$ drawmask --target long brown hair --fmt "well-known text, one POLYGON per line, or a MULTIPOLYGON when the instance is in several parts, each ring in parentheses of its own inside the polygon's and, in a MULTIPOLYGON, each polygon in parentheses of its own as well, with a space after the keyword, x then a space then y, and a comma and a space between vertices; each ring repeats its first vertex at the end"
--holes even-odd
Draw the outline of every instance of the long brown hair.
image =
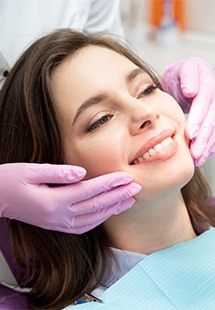
MULTIPOLYGON (((159 85, 159 80, 143 61, 133 53, 125 46, 112 39, 102 36, 96 36, 65 29, 60 29, 39 39, 28 48, 19 59, 11 71, 4 85, 0 95, 0 164, 14 162, 56 163, 54 164, 63 164, 61 136, 52 102, 50 87, 52 73, 59 64, 82 48, 91 45, 101 46, 112 50, 126 57, 150 75, 155 84, 159 85)), ((33 305, 39 308, 61 308, 73 302, 102 283, 105 268, 111 251, 108 245, 108 239, 101 226, 81 235, 71 235, 59 232, 49 231, 14 220, 8 220, 12 238, 12 242, 15 254, 19 263, 26 270, 26 276, 21 285, 32 287, 29 297, 33 305)), ((208 193, 203 180, 197 171, 194 177, 182 191, 192 222, 197 233, 201 233, 208 225, 215 223, 215 217, 212 209, 206 204, 208 193)))

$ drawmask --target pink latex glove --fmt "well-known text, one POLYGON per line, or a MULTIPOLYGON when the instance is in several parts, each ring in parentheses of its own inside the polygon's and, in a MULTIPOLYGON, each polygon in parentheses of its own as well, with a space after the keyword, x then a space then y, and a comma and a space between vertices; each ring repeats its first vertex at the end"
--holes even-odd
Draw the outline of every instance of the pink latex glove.
POLYGON ((85 169, 76 166, 41 164, 13 163, 15 164, 8 164, 0 165, 0 216, 25 222, 47 229, 78 234, 88 231, 100 224, 112 215, 120 213, 129 208, 134 204, 135 200, 133 196, 141 190, 141 186, 132 182, 132 178, 129 174, 122 172, 112 173, 89 180, 81 181, 86 173, 85 169), (68 184, 64 186, 48 187, 49 183, 56 184, 68 184))
POLYGON ((202 165, 211 155, 215 153, 215 71, 208 63, 201 59, 196 57, 192 57, 188 59, 181 60, 169 65, 165 70, 162 83, 163 89, 174 97, 179 103, 185 113, 189 112, 189 114, 185 130, 186 134, 192 141, 190 147, 191 153, 194 159, 196 166, 202 165))

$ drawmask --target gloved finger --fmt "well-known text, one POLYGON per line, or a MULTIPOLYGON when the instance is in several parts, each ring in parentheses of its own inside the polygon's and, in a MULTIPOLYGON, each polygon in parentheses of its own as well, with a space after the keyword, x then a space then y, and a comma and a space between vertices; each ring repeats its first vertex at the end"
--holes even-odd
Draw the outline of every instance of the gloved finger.
POLYGON ((195 160, 195 164, 198 166, 204 163, 209 156, 214 152, 215 142, 215 121, 214 123, 215 115, 215 107, 213 103, 209 106, 209 109, 204 121, 201 126, 199 132, 199 133, 196 138, 192 141, 190 147, 191 153, 193 157, 195 160))
POLYGON ((109 174, 108 174, 74 184, 64 186, 56 188, 53 188, 53 193, 56 202, 67 204, 67 205, 74 204, 81 201, 86 200, 99 194, 107 191, 115 187, 128 184, 133 180, 133 177, 129 174, 125 172, 114 172, 109 174))
POLYGON ((213 129, 213 132, 210 137, 208 143, 207 148, 205 153, 204 153, 206 157, 204 162, 213 155, 215 154, 215 126, 213 129))
POLYGON ((186 60, 181 68, 180 73, 180 81, 182 93, 183 93, 185 97, 192 98, 198 93, 200 86, 199 88, 200 83, 199 76, 199 68, 196 62, 192 61, 186 60))
POLYGON ((209 139, 208 134, 212 132, 213 132, 212 127, 205 127, 201 129, 201 137, 195 138, 192 141, 190 145, 190 151, 193 158, 196 166, 199 166, 201 165, 206 161, 202 159, 204 158, 207 158, 209 156, 208 151, 209 153, 208 146, 209 139))
POLYGON ((95 213, 116 203, 127 199, 137 194, 141 191, 142 187, 138 184, 133 182, 132 183, 112 189, 108 191, 102 193, 89 199, 86 201, 82 201, 76 204, 71 206, 71 208, 73 216, 81 215, 86 214, 95 213))
POLYGON ((211 157, 215 152, 215 129, 211 127, 210 128, 210 137, 202 137, 200 140, 192 142, 191 149, 192 149, 191 153, 193 156, 195 163, 196 166, 200 166, 205 163, 207 159, 211 157), (206 145, 205 143, 206 141, 206 145))
POLYGON ((201 125, 204 121, 205 118, 208 113, 209 108, 211 104, 212 98, 210 92, 208 92, 204 89, 201 88, 198 94, 193 100, 188 117, 185 130, 188 137, 188 138, 192 139, 198 135, 200 130, 201 125))
POLYGON ((195 166, 198 167, 202 165, 214 154, 215 154, 215 147, 213 146, 210 151, 208 149, 208 152, 202 154, 199 158, 195 159, 194 158, 195 166))
POLYGON ((177 77, 181 67, 184 62, 184 60, 182 59, 180 60, 179 60, 166 66, 165 70, 164 71, 161 83, 164 91, 169 93, 170 94, 171 94, 173 89, 174 89, 174 86, 172 86, 172 83, 175 83, 177 86, 179 83, 179 81, 177 77))
MULTIPOLYGON (((135 198, 131 197, 127 199, 116 203, 108 208, 102 209, 101 210, 90 215, 90 217, 85 215, 81 215, 77 217, 75 217, 71 219, 72 223, 71 222, 72 231, 73 233, 80 234, 88 231, 96 227, 102 223, 113 215, 116 215, 123 212, 128 209, 132 207, 135 202, 135 198)), ((65 229, 65 231, 63 232, 71 233, 71 229, 65 229)))
POLYGON ((84 168, 76 166, 66 165, 62 165, 42 164, 31 164, 31 166, 28 166, 29 173, 27 178, 25 180, 26 183, 35 184, 35 185, 51 183, 49 184, 65 184, 74 182, 78 182, 83 179, 83 178, 86 174, 86 170, 84 168))
POLYGON ((215 148, 213 146, 210 151, 209 149, 207 152, 201 153, 203 154, 199 157, 194 159, 195 165, 197 167, 198 167, 204 164, 215 152, 215 148))

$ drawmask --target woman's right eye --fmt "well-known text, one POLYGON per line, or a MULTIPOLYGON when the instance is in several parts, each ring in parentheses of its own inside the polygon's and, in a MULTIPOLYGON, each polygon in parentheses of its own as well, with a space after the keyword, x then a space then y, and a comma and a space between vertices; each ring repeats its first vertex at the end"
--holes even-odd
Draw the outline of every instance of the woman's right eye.
POLYGON ((158 87, 155 85, 152 84, 150 85, 140 93, 139 98, 145 97, 153 93, 158 87))
POLYGON ((106 123, 111 119, 113 115, 109 114, 105 115, 101 117, 87 128, 86 131, 88 132, 92 132, 92 131, 97 129, 104 125, 106 123))

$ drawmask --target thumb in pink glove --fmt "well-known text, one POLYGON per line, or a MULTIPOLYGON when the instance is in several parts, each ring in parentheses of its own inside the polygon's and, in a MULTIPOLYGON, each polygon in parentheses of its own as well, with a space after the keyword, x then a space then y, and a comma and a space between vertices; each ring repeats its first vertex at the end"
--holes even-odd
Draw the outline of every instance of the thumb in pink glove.
POLYGON ((128 173, 118 172, 109 174, 91 180, 81 181, 84 177, 86 173, 85 169, 75 166, 60 165, 40 164, 15 163, 0 165, 0 216, 12 219, 15 219, 48 229, 77 234, 85 232, 95 227, 114 214, 118 214, 131 207, 135 201, 133 197, 141 190, 141 186, 132 182, 132 178, 128 173), (64 186, 52 187, 47 186, 51 183, 54 184, 64 184, 64 186))
POLYGON ((197 166, 203 164, 215 151, 215 71, 208 63, 201 59, 196 57, 192 57, 186 60, 180 60, 168 66, 165 70, 162 83, 163 89, 174 97, 179 103, 185 113, 189 112, 188 118, 185 131, 187 136, 192 140, 190 147, 191 153, 197 166))

